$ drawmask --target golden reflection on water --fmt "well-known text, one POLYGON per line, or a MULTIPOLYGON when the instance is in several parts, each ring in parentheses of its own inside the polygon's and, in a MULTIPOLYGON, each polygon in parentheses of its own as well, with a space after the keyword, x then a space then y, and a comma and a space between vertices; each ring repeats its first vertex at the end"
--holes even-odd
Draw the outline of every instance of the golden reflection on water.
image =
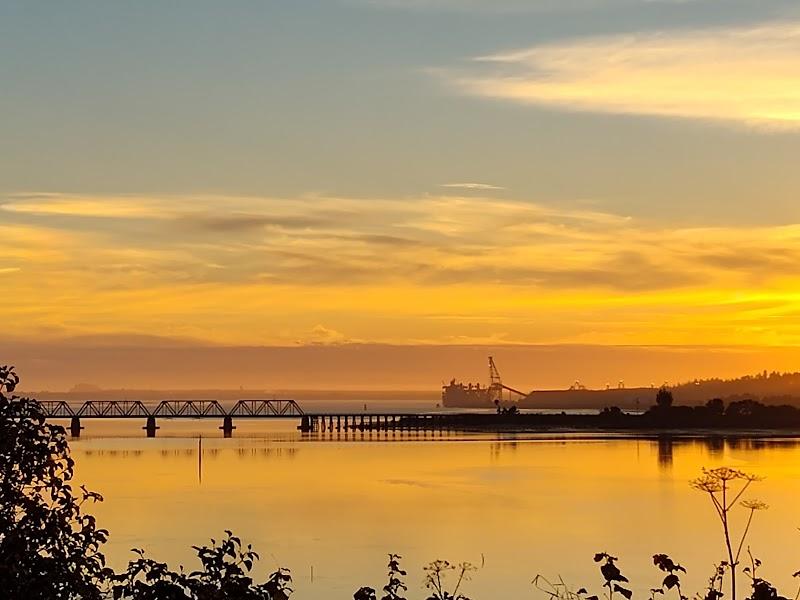
POLYGON ((791 575, 800 568, 800 513, 800 446, 793 440, 740 440, 532 439, 488 436, 340 433, 304 437, 287 425, 239 421, 233 439, 222 439, 214 426, 201 422, 161 422, 160 438, 150 439, 130 423, 88 423, 84 438, 73 443, 79 481, 104 494, 106 501, 95 509, 101 524, 112 532, 106 552, 114 566, 123 566, 132 547, 143 547, 156 558, 195 567, 190 547, 232 528, 261 553, 260 574, 280 565, 292 568, 298 599, 349 598, 359 585, 383 586, 386 553, 400 553, 409 572, 410 598, 422 597, 422 565, 436 557, 482 565, 469 587, 476 599, 537 597, 530 583, 535 574, 562 575, 567 581, 599 593, 601 583, 591 556, 600 550, 615 554, 640 597, 661 581, 650 556, 664 552, 688 567, 687 590, 699 591, 722 556, 721 540, 709 499, 687 486, 703 466, 731 465, 767 477, 747 495, 766 501, 772 508, 757 515, 751 541, 754 553, 765 562, 763 574, 782 586, 784 595, 794 593, 791 575), (196 434, 203 434, 201 459, 196 434))

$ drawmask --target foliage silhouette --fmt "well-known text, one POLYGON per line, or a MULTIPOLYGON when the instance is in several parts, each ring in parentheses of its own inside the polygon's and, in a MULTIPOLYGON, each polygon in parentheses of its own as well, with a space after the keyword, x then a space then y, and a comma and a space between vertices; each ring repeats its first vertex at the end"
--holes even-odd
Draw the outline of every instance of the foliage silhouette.
POLYGON ((672 392, 665 387, 663 387, 658 390, 656 397, 656 406, 664 409, 668 409, 672 406, 674 401, 672 392))
POLYGON ((425 587, 431 591, 431 595, 425 600, 471 600, 466 596, 459 592, 462 584, 470 579, 470 574, 478 568, 467 562, 463 562, 457 565, 453 565, 447 561, 441 560, 437 560, 430 563, 424 569, 426 573, 425 580, 425 587), (447 583, 448 575, 455 575, 456 581, 451 592, 447 590, 447 583))
POLYGON ((667 574, 664 578, 660 588, 651 589, 651 597, 654 597, 656 593, 665 594, 665 590, 670 590, 675 589, 679 600, 689 600, 682 592, 679 572, 686 572, 685 568, 674 562, 667 554, 655 554, 653 558, 654 565, 667 574))
POLYGON ((714 566, 716 567, 714 573, 709 579, 708 586, 705 593, 702 597, 702 600, 720 600, 724 595, 722 589, 726 568, 726 564, 724 561, 714 566))
POLYGON ((632 597, 632 591, 620 585, 620 583, 628 583, 629 580, 624 576, 616 565, 617 558, 607 553, 603 552, 595 554, 594 558, 594 562, 601 563, 600 570, 605 581, 604 585, 607 589, 606 593, 608 600, 613 600, 615 593, 619 593, 628 600, 632 597))
MULTIPOLYGON (((654 565, 666 574, 660 587, 650 588, 650 599, 654 600, 657 594, 664 597, 670 590, 674 590, 679 600, 688 600, 681 587, 680 573, 686 573, 686 569, 665 554, 657 554, 652 557, 654 565)), ((532 582, 536 589, 545 594, 549 600, 600 600, 595 594, 590 596, 585 588, 574 591, 559 577, 557 581, 553 582, 538 574, 532 582)), ((602 563, 600 568, 604 581, 603 587, 607 589, 605 595, 608 600, 617 592, 628 598, 632 598, 632 592, 620 586, 619 582, 628 583, 627 579, 620 571, 616 565, 617 558, 604 552, 595 554, 594 561, 602 563)), ((774 586, 768 581, 758 576, 757 572, 762 563, 748 551, 750 565, 742 570, 751 580, 751 594, 744 600, 791 600, 780 595, 774 586)), ((727 568, 726 562, 715 567, 715 572, 710 579, 706 592, 695 596, 696 600, 718 600, 723 597, 722 584, 727 568)), ((800 600, 800 588, 797 593, 792 600, 800 600)), ((800 571, 794 573, 794 578, 800 578, 800 571)))
MULTIPOLYGON (((406 571, 401 568, 399 562, 402 557, 396 554, 389 554, 388 567, 388 583, 382 588, 385 594, 380 600, 407 600, 401 594, 407 590, 407 586, 401 578, 407 575, 406 571)), ((361 587, 354 595, 354 600, 376 600, 376 592, 374 588, 366 587, 361 587)))
POLYGON ((157 600, 163 598, 167 600, 178 599, 217 600, 230 599, 253 600, 288 600, 291 593, 291 576, 288 570, 280 569, 272 574, 265 583, 256 584, 249 574, 259 557, 249 545, 243 549, 240 539, 227 530, 226 537, 218 543, 212 539, 211 546, 193 546, 202 565, 202 569, 186 575, 182 568, 178 573, 170 570, 166 564, 147 558, 142 549, 132 549, 138 558, 130 562, 126 571, 111 577, 113 599, 157 600))
POLYGON ((94 517, 84 511, 84 504, 103 500, 101 496, 82 487, 78 491, 73 488, 74 461, 71 457, 66 432, 62 427, 46 423, 39 403, 33 400, 12 395, 19 381, 12 367, 1 366, 0 371, 0 588, 8 598, 84 599, 89 600, 102 597, 99 585, 109 574, 101 548, 108 538, 108 531, 98 528, 94 517))

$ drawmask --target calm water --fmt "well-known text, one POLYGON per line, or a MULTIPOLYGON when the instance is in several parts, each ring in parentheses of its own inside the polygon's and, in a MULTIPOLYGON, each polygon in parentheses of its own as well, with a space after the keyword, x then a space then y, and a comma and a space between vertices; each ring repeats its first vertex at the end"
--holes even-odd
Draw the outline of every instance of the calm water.
POLYGON ((238 419, 233 439, 222 439, 215 421, 160 421, 159 438, 145 439, 139 420, 87 422, 83 438, 73 442, 79 480, 107 497, 94 511, 112 534, 106 550, 113 566, 123 566, 132 547, 144 547, 154 557, 191 568, 196 564, 190 546, 232 529, 261 552, 260 574, 280 565, 292 568, 297 599, 349 599, 359 585, 383 586, 386 552, 403 554, 412 599, 422 597, 422 565, 436 557, 482 565, 467 588, 478 599, 543 597, 529 583, 537 573, 556 576, 599 593, 600 580, 591 556, 599 550, 614 553, 641 598, 661 580, 649 557, 663 551, 687 566, 690 591, 700 590, 723 551, 709 501, 687 485, 703 466, 732 465, 767 477, 748 495, 766 501, 772 508, 757 516, 750 544, 765 563, 764 574, 793 595, 791 574, 800 568, 800 513, 800 445, 791 440, 716 442, 586 438, 580 439, 384 433, 298 434, 294 422, 268 423, 238 419))

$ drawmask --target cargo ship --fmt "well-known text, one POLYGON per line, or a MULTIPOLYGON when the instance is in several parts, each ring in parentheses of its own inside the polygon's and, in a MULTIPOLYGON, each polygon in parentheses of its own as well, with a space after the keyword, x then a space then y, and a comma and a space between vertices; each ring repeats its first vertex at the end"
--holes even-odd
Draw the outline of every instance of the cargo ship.
POLYGON ((462 408, 489 408, 516 403, 513 397, 504 398, 504 390, 515 394, 524 399, 528 394, 503 384, 498 370, 491 355, 488 359, 489 371, 489 384, 483 386, 479 383, 469 383, 465 384, 452 379, 449 384, 442 385, 442 403, 443 407, 462 408))

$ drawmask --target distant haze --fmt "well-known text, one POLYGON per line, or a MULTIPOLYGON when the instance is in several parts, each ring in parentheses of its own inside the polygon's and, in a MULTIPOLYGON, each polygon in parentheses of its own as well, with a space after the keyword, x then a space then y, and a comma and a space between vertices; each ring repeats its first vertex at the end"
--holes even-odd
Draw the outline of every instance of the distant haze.
POLYGON ((481 383, 487 380, 487 355, 493 354, 506 384, 522 389, 566 389, 577 380, 591 388, 616 387, 621 380, 627 387, 670 384, 710 377, 731 378, 764 370, 797 371, 800 364, 800 349, 787 347, 625 346, 557 345, 440 346, 357 344, 284 347, 238 347, 205 345, 143 337, 124 340, 81 339, 58 342, 0 342, 0 363, 16 364, 25 390, 67 391, 78 383, 108 388, 165 389, 236 389, 240 387, 265 390, 437 390, 443 381, 453 378, 481 383))

